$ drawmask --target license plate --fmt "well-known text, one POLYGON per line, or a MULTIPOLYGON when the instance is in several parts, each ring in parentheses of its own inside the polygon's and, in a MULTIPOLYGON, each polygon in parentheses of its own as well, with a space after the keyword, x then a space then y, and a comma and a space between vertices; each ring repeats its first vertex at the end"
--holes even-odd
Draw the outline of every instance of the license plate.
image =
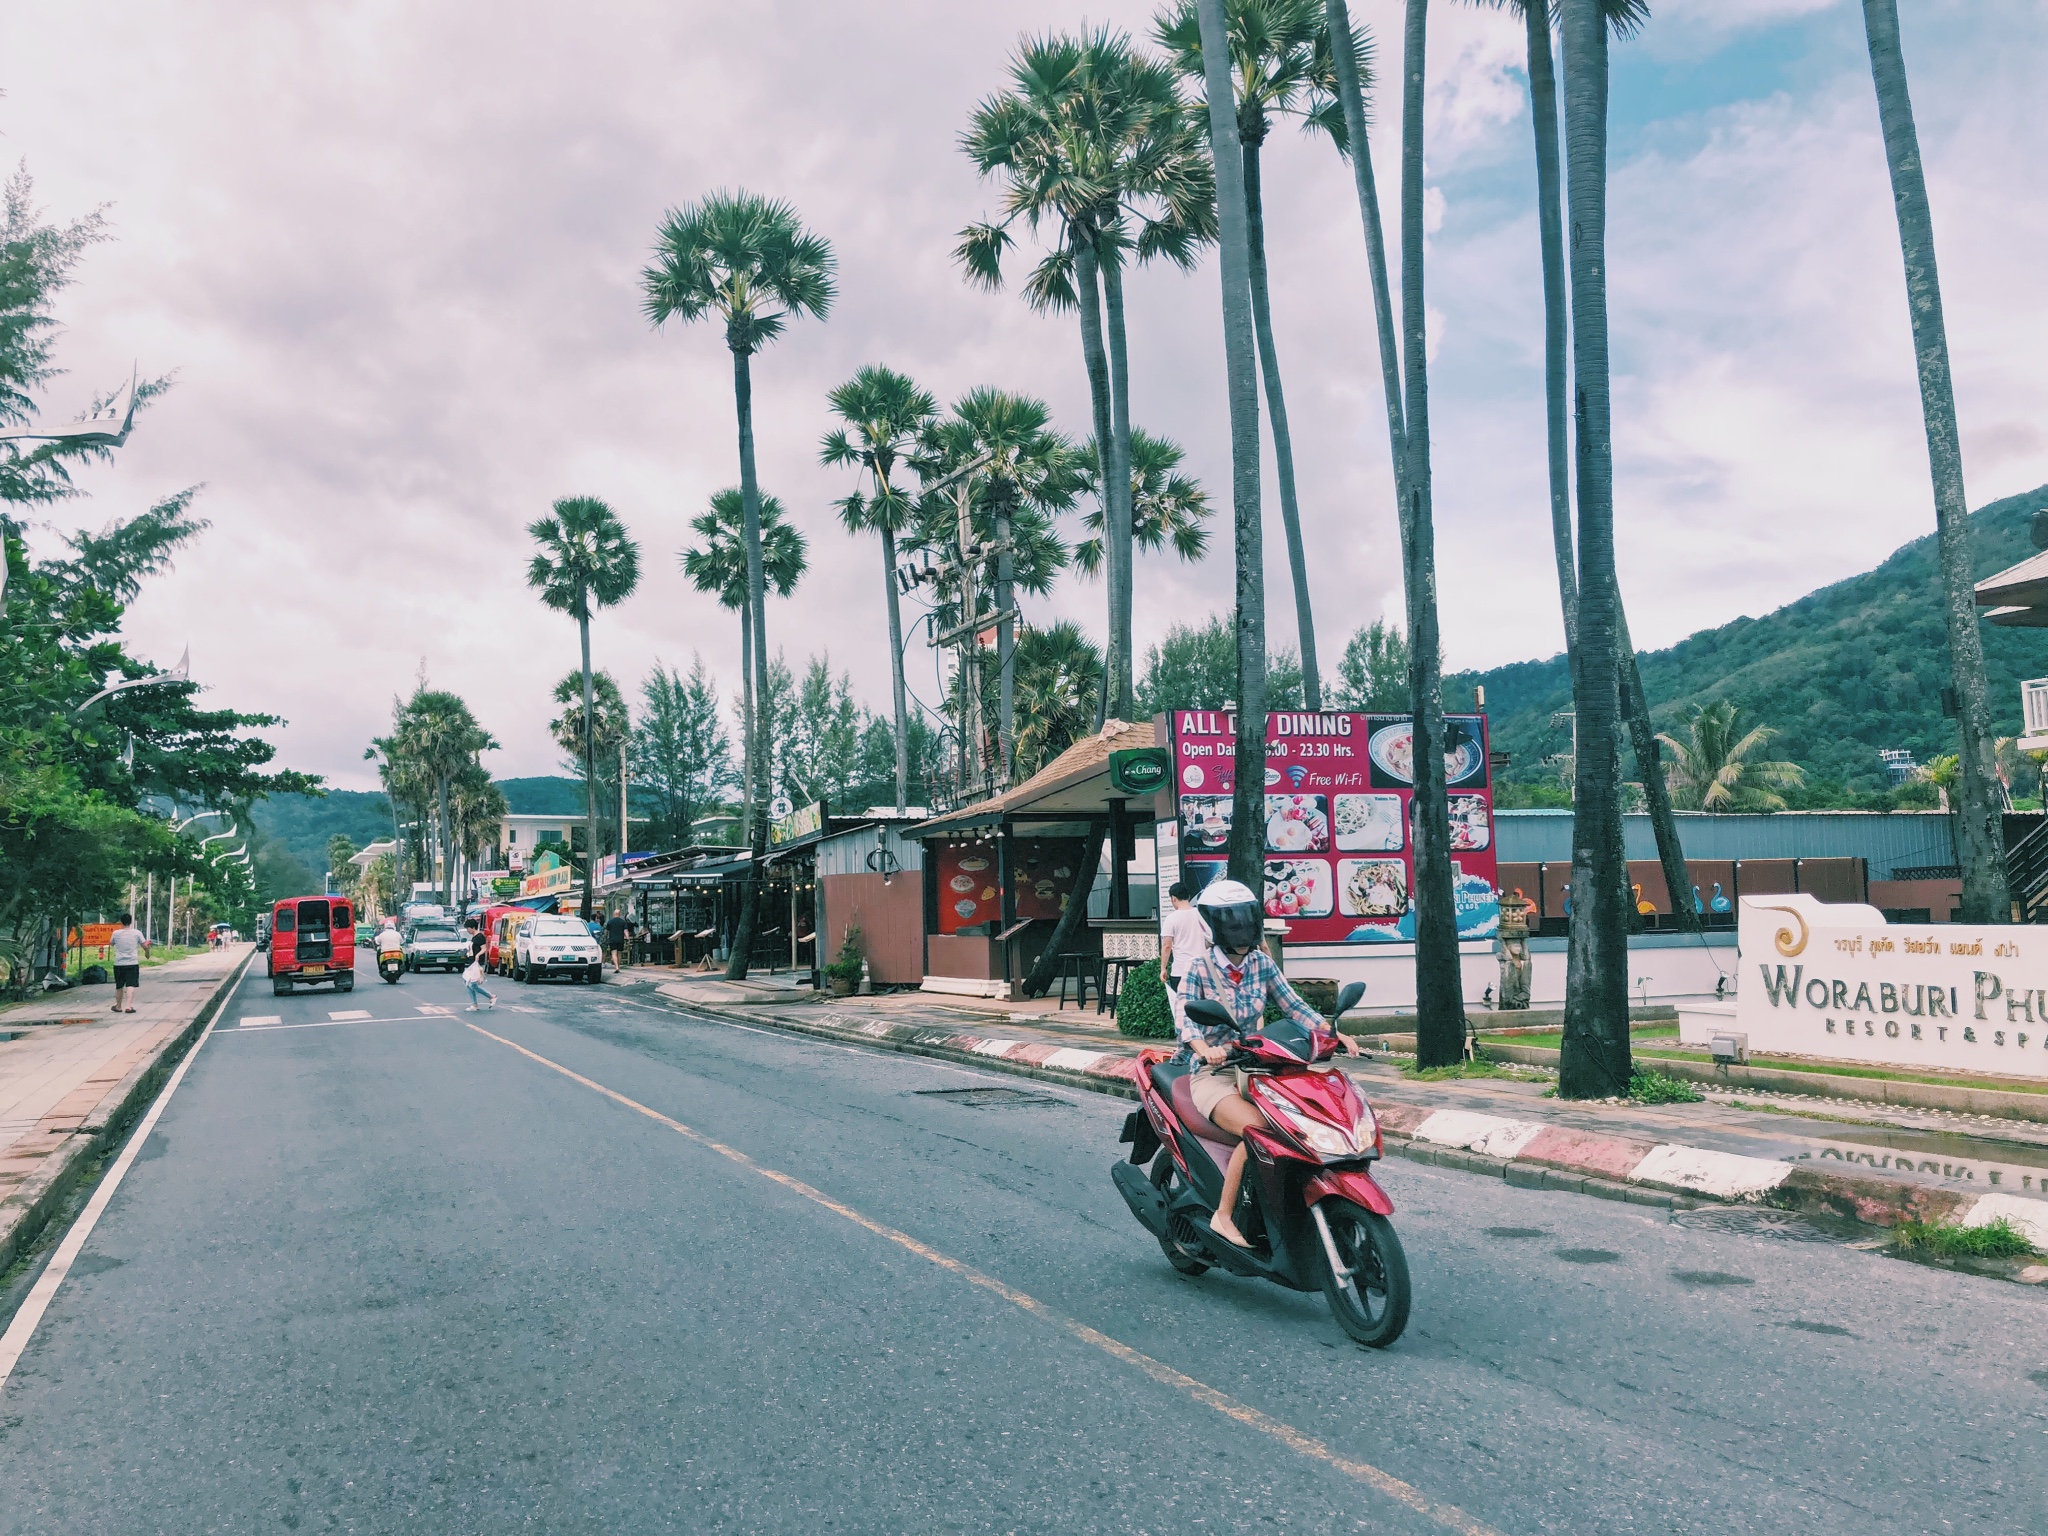
POLYGON ((307 964, 302 967, 304 974, 323 974, 327 968, 324 964, 307 964))

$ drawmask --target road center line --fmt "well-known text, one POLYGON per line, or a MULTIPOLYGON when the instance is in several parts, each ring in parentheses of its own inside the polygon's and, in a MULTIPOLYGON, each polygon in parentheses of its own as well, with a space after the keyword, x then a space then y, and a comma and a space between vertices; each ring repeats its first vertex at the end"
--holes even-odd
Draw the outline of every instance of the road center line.
POLYGON ((758 1163, 748 1155, 592 1079, 467 1020, 466 1027, 716 1153, 985 1290, 1237 1422, 1390 1497, 1459 1536, 1503 1536, 1497 1531, 1455 1506, 1440 1501, 1371 1464, 1340 1454, 1323 1442, 1054 1309, 1034 1297, 933 1248, 910 1235, 873 1220, 793 1176, 758 1163))

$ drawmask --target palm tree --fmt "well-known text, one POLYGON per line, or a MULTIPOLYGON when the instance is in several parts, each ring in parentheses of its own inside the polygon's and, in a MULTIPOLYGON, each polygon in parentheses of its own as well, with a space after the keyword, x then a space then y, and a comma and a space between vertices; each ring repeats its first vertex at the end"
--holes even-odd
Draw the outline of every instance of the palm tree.
POLYGON ((1785 810, 1785 801, 1774 791, 1803 787, 1803 770, 1790 761, 1756 759, 1751 756, 1779 733, 1773 728, 1761 725, 1741 733, 1738 705, 1724 699, 1689 710, 1686 741, 1662 734, 1658 739, 1671 752, 1668 780, 1673 799, 1689 810, 1717 812, 1763 812, 1785 810))
POLYGON ((866 495, 858 488, 840 503, 841 518, 849 532, 876 531, 881 535, 891 665, 897 813, 905 813, 908 803, 909 752, 906 689, 896 561, 896 537, 913 513, 914 499, 890 478, 898 463, 908 457, 938 412, 934 397, 904 376, 881 366, 866 366, 829 396, 832 411, 848 425, 829 432, 823 440, 821 458, 826 465, 858 465, 868 482, 866 495))
MULTIPOLYGON (((654 262, 643 274, 646 313, 658 326, 673 316, 689 322, 712 314, 722 320, 733 361, 749 608, 752 620, 752 675, 766 677, 765 595, 752 413, 750 357, 781 334, 791 319, 807 315, 823 319, 833 302, 835 258, 828 241, 805 230, 793 206, 740 191, 720 192, 664 216, 654 262)), ((760 873, 766 854, 766 819, 752 817, 751 856, 728 976, 744 979, 757 920, 760 873)), ((756 761, 750 778, 756 788, 766 784, 765 765, 756 761)), ((756 727, 751 749, 756 758, 765 751, 765 739, 756 727)))
POLYGON ((1051 226, 1051 248, 1026 282, 1025 298, 1036 309, 1078 312, 1093 409, 1093 435, 1114 462, 1107 534, 1109 637, 1105 709, 1123 716, 1132 712, 1130 504, 1122 487, 1128 476, 1131 438, 1122 275, 1125 258, 1165 257, 1186 269, 1215 232, 1214 185, 1196 121, 1179 98, 1171 68, 1136 54, 1127 36, 1104 29, 1078 37, 1027 38, 1011 64, 1012 90, 980 104, 961 145, 983 175, 1005 177, 1004 211, 998 219, 967 227, 955 254, 972 282, 1000 287, 1003 257, 1014 243, 1011 225, 1051 226))
MULTIPOLYGON (((1267 694, 1256 340, 1250 305, 1250 236, 1243 180, 1243 159, 1230 74, 1223 0, 1198 0, 1198 17, 1220 236, 1221 295, 1232 461, 1238 703, 1234 749, 1238 763, 1252 764, 1264 761, 1267 694)), ((1236 774, 1228 867, 1231 878, 1263 890, 1264 801, 1260 774, 1236 774)))
MULTIPOLYGON (((913 543, 920 549, 948 550, 960 540, 957 495, 966 494, 969 533, 974 542, 994 541, 998 551, 992 595, 996 615, 1012 614, 1016 588, 1043 597, 1069 554, 1054 528, 1053 517, 1071 507, 1080 487, 1078 457, 1068 440, 1050 427, 1050 411, 1042 400, 982 386, 961 397, 947 417, 927 427, 915 465, 927 486, 982 462, 956 489, 922 496, 913 543)), ((1014 765, 1014 619, 998 618, 998 747, 1006 772, 1014 765)), ((940 608, 936 624, 940 632, 966 618, 968 597, 980 612, 980 591, 962 582, 940 608)), ((980 698, 972 675, 958 679, 963 707, 961 745, 966 751, 976 733, 964 714, 967 700, 980 698)))
MULTIPOLYGON (((1547 434, 1551 530, 1564 622, 1568 668, 1577 666, 1577 580, 1570 501, 1566 392, 1567 324, 1555 68, 1551 46, 1549 5, 1535 0, 1471 0, 1476 5, 1516 13, 1524 23, 1536 161, 1545 327, 1547 434)), ((1687 891, 1692 884, 1656 751, 1656 739, 1636 657, 1617 592, 1617 609, 1624 678, 1622 704, 1668 889, 1687 891)), ((1612 37, 1633 36, 1649 17, 1647 0, 1602 0, 1612 37)), ((1700 921, 1688 904, 1676 903, 1673 916, 1680 927, 1697 931, 1700 921)))
POLYGON ((1945 619, 1961 740, 1956 789, 1959 860, 1964 878, 1959 920, 1984 923, 2009 921, 2011 908, 1999 798, 1991 789, 1995 775, 1982 642, 1974 597, 1968 512, 1931 216, 1900 39, 1896 0, 1863 0, 1867 40, 1901 243, 1934 495, 1945 619))
MULTIPOLYGON (((619 686, 609 673, 601 670, 593 676, 593 712, 587 717, 582 702, 579 674, 573 671, 558 681, 551 696, 560 713, 549 721, 549 732, 572 766, 581 763, 586 734, 598 792, 597 800, 607 821, 620 804, 619 779, 621 745, 631 734, 630 715, 619 686)), ((616 842, 609 827, 602 836, 595 825, 590 834, 592 864, 609 848, 623 845, 628 828, 621 809, 616 842)))
MULTIPOLYGON (((1417 1054, 1422 1067, 1448 1065, 1462 1058, 1466 1031, 1450 851, 1449 814, 1442 745, 1444 739, 1439 624, 1436 600, 1431 459, 1428 410, 1424 268, 1423 107, 1428 0, 1407 0, 1404 31, 1401 214, 1402 258, 1402 309, 1405 461, 1401 484, 1413 726, 1414 797, 1417 820, 1412 887, 1417 917, 1417 1054)), ((1360 143, 1355 158, 1364 159, 1370 148, 1360 143)))
MULTIPOLYGON (((739 611, 741 624, 743 759, 742 789, 743 835, 751 842, 754 824, 763 820, 756 813, 757 787, 766 783, 765 750, 756 758, 757 705, 753 613, 749 600, 750 565, 746 534, 746 506, 742 490, 734 486, 713 495, 709 510, 692 519, 691 529, 704 543, 679 553, 679 564, 698 590, 717 595, 722 606, 739 611)), ((788 597, 808 566, 804 534, 786 522, 781 502, 770 494, 758 497, 758 567, 765 586, 772 586, 779 597, 788 597)))
MULTIPOLYGON (((1130 440, 1133 547, 1154 554, 1170 542, 1180 559, 1191 564, 1206 556, 1209 535, 1206 526, 1211 510, 1207 494, 1198 481, 1179 472, 1185 451, 1175 442, 1134 427, 1130 440)), ((1092 535, 1075 546, 1074 564, 1092 579, 1103 565, 1106 505, 1097 444, 1091 441, 1080 450, 1076 465, 1084 494, 1093 493, 1098 503, 1082 520, 1092 535)))
POLYGON ((1578 659, 1575 680, 1574 900, 1567 961, 1567 991, 1559 1086, 1565 1097, 1611 1097, 1626 1093, 1630 1077, 1627 939, 1631 916, 1621 818, 1619 742, 1621 699, 1620 632, 1613 538, 1612 452, 1605 246, 1609 18, 1604 0, 1563 0, 1564 120, 1568 167, 1571 309, 1577 432, 1578 659))
POLYGON ((380 743, 393 767, 392 780, 405 783, 423 812, 432 807, 443 896, 453 901, 458 847, 452 801, 452 784, 465 769, 474 766, 479 752, 497 748, 498 743, 480 727, 466 703, 452 692, 428 689, 423 682, 400 709, 392 738, 380 743))
POLYGON ((1103 674, 1100 654, 1072 621, 1059 621, 1046 631, 1026 626, 1016 651, 1016 691, 1023 721, 1016 744, 1018 778, 1028 777, 1089 732, 1096 713, 1103 674))
MULTIPOLYGON (((621 603, 637 586, 640 552, 614 511, 601 500, 590 497, 568 497, 556 500, 551 514, 535 520, 527 529, 539 546, 528 567, 528 585, 539 591, 545 606, 576 618, 581 649, 583 717, 586 724, 583 757, 591 867, 594 873, 598 827, 594 754, 589 724, 595 719, 590 643, 590 622, 593 611, 621 603)), ((594 877, 586 875, 581 912, 587 920, 592 910, 594 877)))
MULTIPOLYGON (((1227 0, 1225 6, 1247 208, 1252 313, 1274 444, 1277 480, 1293 585, 1307 709, 1321 710, 1322 698, 1305 553, 1301 533, 1291 436, 1272 326, 1263 221, 1261 154, 1274 115, 1300 115, 1307 129, 1341 133, 1342 119, 1336 105, 1334 68, 1321 0, 1227 0)), ((1200 24, 1194 0, 1181 0, 1158 17, 1155 34, 1182 73, 1198 82, 1204 77, 1200 24)), ((1360 75, 1369 77, 1369 66, 1363 57, 1356 59, 1360 75)))

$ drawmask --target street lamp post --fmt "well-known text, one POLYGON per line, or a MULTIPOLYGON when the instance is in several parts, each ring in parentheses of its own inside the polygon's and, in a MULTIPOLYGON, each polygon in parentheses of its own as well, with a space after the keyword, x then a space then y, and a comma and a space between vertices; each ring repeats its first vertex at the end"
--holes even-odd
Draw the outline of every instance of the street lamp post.
MULTIPOLYGON (((170 876, 167 909, 166 942, 172 944, 175 940, 176 908, 175 873, 170 876)), ((221 810, 210 810, 200 812, 175 824, 172 829, 173 840, 187 827, 199 821, 230 814, 221 810)), ((191 897, 190 877, 188 877, 188 911, 191 897)))

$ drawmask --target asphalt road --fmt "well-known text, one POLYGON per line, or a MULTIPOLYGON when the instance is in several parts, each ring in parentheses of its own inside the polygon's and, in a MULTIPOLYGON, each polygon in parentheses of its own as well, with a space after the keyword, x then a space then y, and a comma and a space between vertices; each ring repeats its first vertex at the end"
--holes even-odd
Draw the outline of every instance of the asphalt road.
POLYGON ((454 977, 273 1000, 259 970, 223 1013, 0 1397, 0 1532, 868 1532, 1996 1532, 2048 1531, 2048 1310, 2035 1290, 1924 1269, 1824 1242, 1789 1240, 1392 1160, 1385 1168, 1418 1291, 1409 1334, 1384 1354, 1353 1347, 1317 1299, 1219 1276, 1179 1279, 1125 1210, 1106 1177, 1126 1103, 1001 1075, 708 1022, 615 987, 496 985, 506 1007, 469 1015, 454 977))

